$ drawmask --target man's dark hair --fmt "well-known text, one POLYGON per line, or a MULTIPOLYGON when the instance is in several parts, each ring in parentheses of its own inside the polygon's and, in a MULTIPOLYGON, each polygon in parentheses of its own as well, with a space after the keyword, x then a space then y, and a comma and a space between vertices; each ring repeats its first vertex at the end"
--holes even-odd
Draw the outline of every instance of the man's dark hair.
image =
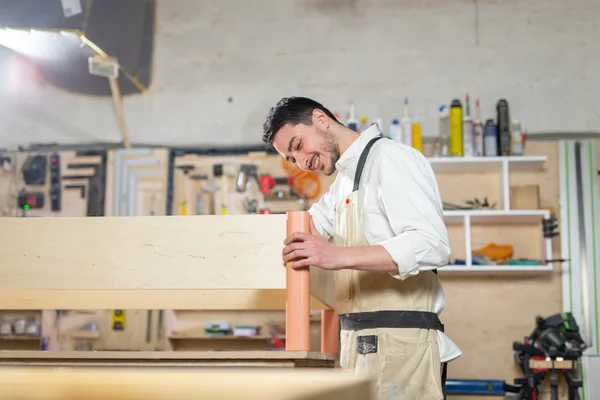
POLYGON ((287 97, 282 99, 274 106, 270 110, 263 125, 263 135, 262 139, 265 144, 272 146, 273 140, 275 135, 284 125, 289 124, 294 126, 299 124, 312 125, 312 114, 315 109, 319 109, 334 121, 339 122, 330 111, 317 101, 304 97, 287 97))

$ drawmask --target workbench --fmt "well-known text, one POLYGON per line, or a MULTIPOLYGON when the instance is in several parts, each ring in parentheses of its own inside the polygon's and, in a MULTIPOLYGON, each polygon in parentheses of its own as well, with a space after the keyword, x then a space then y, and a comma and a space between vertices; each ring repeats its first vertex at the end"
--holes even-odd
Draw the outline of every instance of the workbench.
POLYGON ((290 212, 282 215, 223 215, 127 217, 35 218, 3 218, 0 223, 0 310, 101 310, 124 309, 231 310, 286 310, 286 352, 209 352, 177 353, 163 352, 74 352, 61 354, 57 352, 0 352, 0 364, 31 364, 35 360, 46 365, 71 364, 96 364, 111 365, 133 363, 137 365, 225 364, 237 361, 242 364, 333 367, 338 350, 339 338, 337 314, 334 309, 334 273, 317 268, 293 269, 282 261, 283 240, 294 231, 309 232, 310 216, 307 212, 290 212), (321 352, 310 353, 309 322, 311 310, 322 310, 321 352))
POLYGON ((117 367, 121 366, 142 367, 211 367, 220 366, 233 367, 310 368, 334 368, 336 361, 336 356, 316 352, 300 351, 212 351, 208 352, 184 351, 171 352, 163 351, 55 351, 51 352, 41 351, 2 351, 0 355, 0 367, 31 366, 70 367, 82 366, 91 367, 100 366, 117 367))

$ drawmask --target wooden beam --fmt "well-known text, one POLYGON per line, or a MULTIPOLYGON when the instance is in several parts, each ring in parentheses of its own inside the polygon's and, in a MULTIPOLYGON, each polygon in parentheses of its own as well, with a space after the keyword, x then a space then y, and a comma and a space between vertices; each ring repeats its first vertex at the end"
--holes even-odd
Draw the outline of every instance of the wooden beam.
MULTIPOLYGON (((45 218, 3 218, 0 224, 0 235, 4 238, 0 243, 0 290, 46 291, 51 290, 72 291, 88 289, 90 298, 98 298, 94 290, 119 290, 139 293, 143 290, 285 290, 287 272, 281 257, 286 231, 287 215, 234 215, 226 216, 200 215, 188 216, 45 218)), ((312 267, 310 272, 322 278, 313 287, 312 294, 329 306, 333 296, 333 274, 312 267)), ((133 299, 133 295, 123 294, 125 299, 133 299)), ((55 309, 51 302, 46 308, 55 309)), ((126 303, 120 308, 129 308, 126 303)), ((100 303, 96 308, 104 308, 100 303)), ((84 302, 85 293, 81 293, 84 302)))
POLYGON ((3 368, 0 378, 0 399, 31 399, 46 398, 102 400, 106 399, 125 400, 135 399, 156 400, 176 399, 180 400, 195 399, 235 399, 260 400, 267 399, 290 400, 374 400, 372 383, 365 377, 356 377, 345 371, 299 371, 271 370, 267 373, 260 370, 186 370, 161 368, 155 369, 137 369, 121 368, 117 369, 97 368, 74 369, 68 368, 55 369, 47 368, 3 368))
POLYGON ((316 268, 297 270, 284 266, 281 254, 285 237, 295 231, 308 232, 311 219, 307 211, 277 215, 184 216, 45 218, 4 218, 0 224, 0 298, 0 309, 169 309, 286 310, 287 349, 297 351, 309 350, 309 309, 329 309, 334 303, 334 273, 316 268))

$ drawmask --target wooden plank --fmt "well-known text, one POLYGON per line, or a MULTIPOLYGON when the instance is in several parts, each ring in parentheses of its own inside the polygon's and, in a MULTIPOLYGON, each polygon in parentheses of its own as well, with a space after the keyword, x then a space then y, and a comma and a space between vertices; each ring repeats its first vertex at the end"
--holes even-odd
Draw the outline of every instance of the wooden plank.
MULTIPOLYGON (((0 225, 0 235, 5 238, 0 244, 0 291, 22 291, 14 297, 4 296, 0 302, 0 309, 14 309, 39 307, 38 301, 45 296, 49 303, 42 308, 63 309, 92 308, 107 309, 119 301, 121 308, 140 308, 213 309, 211 297, 215 296, 236 309, 248 309, 256 304, 258 309, 281 309, 285 304, 285 300, 274 303, 273 298, 281 300, 280 295, 269 292, 286 290, 286 271, 281 256, 286 230, 287 215, 247 215, 223 216, 201 215, 196 216, 110 217, 74 218, 5 218, 0 225), (217 290, 235 290, 240 299, 225 300, 217 290), (54 290, 61 290, 60 297, 50 296, 54 290), (153 291, 160 291, 160 297, 152 299, 153 291), (67 298, 75 301, 64 307, 67 298), (169 290, 185 291, 175 294, 169 290), (208 292, 190 294, 199 290, 208 292), (100 293, 96 291, 122 291, 100 293), (242 300, 253 304, 244 305, 242 300), (106 296, 105 305, 101 296, 106 296)), ((312 303, 333 304, 333 274, 311 267, 312 288, 318 299, 312 303)))
POLYGON ((180 216, 73 218, 6 218, 0 224, 0 234, 4 239, 0 245, 0 290, 68 290, 209 289, 285 289, 286 276, 281 256, 286 229, 286 215, 251 215, 217 216, 180 216))
POLYGON ((5 368, 0 375, 0 399, 33 399, 46 398, 103 400, 108 399, 143 399, 147 400, 180 399, 244 399, 251 400, 268 399, 291 400, 371 400, 375 398, 373 394, 373 385, 370 380, 364 377, 356 377, 346 371, 301 371, 271 370, 267 375, 264 371, 248 370, 221 370, 187 371, 168 369, 121 369, 115 370, 103 368, 76 369, 66 368, 57 369, 41 368, 5 368))
MULTIPOLYGON (((244 289, 239 290, 145 290, 0 290, 0 310, 60 309, 75 310, 83 310, 96 309, 100 310, 119 309, 136 309, 217 310, 286 310, 286 293, 285 289, 263 290, 244 289)), ((310 308, 315 311, 330 308, 313 295, 310 300, 310 308)))

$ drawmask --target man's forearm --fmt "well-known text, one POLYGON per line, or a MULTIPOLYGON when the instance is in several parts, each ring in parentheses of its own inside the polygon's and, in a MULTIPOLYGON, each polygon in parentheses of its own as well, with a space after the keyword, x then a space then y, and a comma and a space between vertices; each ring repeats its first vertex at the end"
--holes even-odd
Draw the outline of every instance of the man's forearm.
POLYGON ((342 269, 353 269, 367 271, 372 271, 394 273, 398 273, 398 267, 383 246, 379 245, 372 245, 369 246, 339 247, 342 257, 341 256, 342 269))

